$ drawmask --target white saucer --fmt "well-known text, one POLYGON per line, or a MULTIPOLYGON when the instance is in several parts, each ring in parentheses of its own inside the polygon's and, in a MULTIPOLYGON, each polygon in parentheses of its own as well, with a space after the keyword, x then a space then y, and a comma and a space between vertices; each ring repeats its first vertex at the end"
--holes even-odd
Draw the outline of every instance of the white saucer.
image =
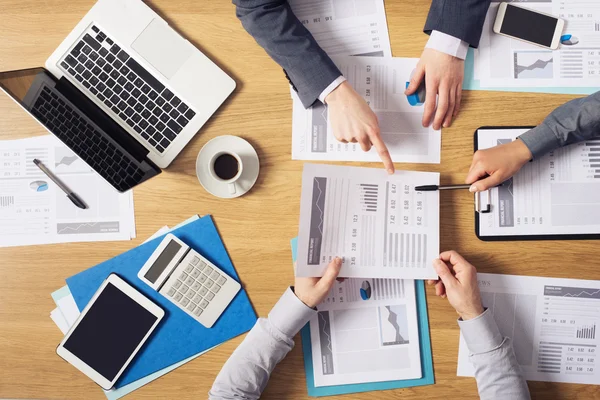
POLYGON ((230 135, 225 135, 214 138, 205 144, 199 153, 196 162, 196 172, 198 179, 201 184, 207 191, 215 196, 222 198, 233 198, 241 196, 248 192, 254 185, 258 177, 260 168, 258 156, 254 148, 245 140, 239 137, 230 135), (209 168, 209 163, 213 156, 222 151, 230 151, 238 154, 242 160, 243 166, 242 174, 236 182, 236 193, 231 195, 228 183, 224 183, 214 178, 211 174, 209 168))

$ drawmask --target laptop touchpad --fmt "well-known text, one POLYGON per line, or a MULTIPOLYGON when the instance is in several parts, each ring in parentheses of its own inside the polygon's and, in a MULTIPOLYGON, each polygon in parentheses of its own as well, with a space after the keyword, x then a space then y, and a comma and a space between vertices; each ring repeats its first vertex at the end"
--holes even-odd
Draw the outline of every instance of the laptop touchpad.
POLYGON ((159 19, 154 19, 137 38, 132 44, 132 48, 167 78, 171 79, 192 53, 193 47, 189 42, 182 38, 171 28, 165 23, 159 19))

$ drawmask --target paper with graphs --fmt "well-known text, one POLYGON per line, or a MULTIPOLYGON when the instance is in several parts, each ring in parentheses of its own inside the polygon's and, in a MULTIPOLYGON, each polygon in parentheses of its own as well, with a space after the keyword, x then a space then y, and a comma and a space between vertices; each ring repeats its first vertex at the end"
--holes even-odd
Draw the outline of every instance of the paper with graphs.
POLYGON ((311 33, 317 42, 330 56, 339 55, 356 55, 386 57, 392 57, 391 48, 383 0, 289 0, 290 7, 299 20, 311 33))
POLYGON ((439 253, 439 191, 419 192, 414 189, 418 185, 439 184, 439 173, 400 171, 390 176, 383 169, 310 164, 305 164, 303 173, 296 276, 321 276, 332 259, 337 256, 342 258, 343 264, 339 277, 397 278, 408 279, 438 279, 432 264, 439 253))
MULTIPOLYGON (((440 163, 441 153, 441 131, 422 126, 423 106, 411 106, 404 94, 405 86, 419 59, 414 58, 392 58, 337 56, 332 59, 352 86, 365 100, 377 117, 381 136, 394 162, 440 163)), ((374 147, 368 152, 363 151, 358 143, 343 143, 337 140, 331 129, 327 107, 319 102, 306 110, 293 92, 292 143, 292 158, 300 160, 373 161, 381 163, 381 158, 374 147)))
POLYGON ((564 42, 554 51, 494 33, 492 29, 498 10, 499 0, 495 0, 488 10, 478 51, 475 52, 475 78, 479 80, 482 88, 506 87, 582 87, 600 86, 600 2, 587 0, 556 0, 534 1, 529 0, 518 2, 520 6, 556 16, 565 20, 564 34, 572 35, 570 39, 564 42))
POLYGON ((310 322, 314 382, 316 387, 347 384, 387 381, 422 378, 414 281, 395 279, 356 279, 352 278, 336 283, 325 300, 317 307, 318 313, 310 322))
POLYGON ((135 237, 135 225, 132 190, 122 194, 117 192, 55 137, 50 135, 38 137, 0 142, 0 227, 0 247, 69 242, 128 240, 135 237), (78 209, 66 196, 33 162, 35 158, 39 159, 88 205, 88 209, 78 209))
MULTIPOLYGON (((589 384, 597 385, 600 378, 600 361, 598 355, 600 343, 600 333, 596 331, 600 320, 600 281, 478 273, 478 280, 483 305, 493 314, 502 335, 511 339, 516 357, 526 380, 589 384)), ((469 350, 461 334, 460 340, 457 376, 474 376, 474 368, 469 359, 469 350)))

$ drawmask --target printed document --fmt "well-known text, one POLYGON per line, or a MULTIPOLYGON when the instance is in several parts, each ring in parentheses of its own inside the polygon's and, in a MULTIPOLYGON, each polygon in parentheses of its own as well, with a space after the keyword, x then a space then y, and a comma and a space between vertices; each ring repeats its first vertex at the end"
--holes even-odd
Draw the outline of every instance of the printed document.
MULTIPOLYGON (((491 214, 479 214, 479 229, 482 236, 578 234, 587 234, 600 233, 600 140, 592 140, 561 148, 525 165, 516 175, 500 187, 491 190, 491 214)), ((526 131, 526 129, 511 129, 485 130, 479 129, 478 134, 478 148, 483 149, 510 142, 526 131)))
MULTIPOLYGON (((597 327, 600 320, 600 281, 579 280, 478 273, 478 279, 483 305, 492 312, 502 335, 511 338, 517 360, 527 380, 588 384, 598 384, 600 377, 600 365, 598 358, 598 350, 600 343, 597 327)), ((473 366, 469 360, 469 351, 461 334, 459 349, 457 376, 474 376, 473 366)))
MULTIPOLYGON (((411 107, 404 96, 405 84, 416 65, 417 59, 391 58, 392 54, 383 0, 290 0, 290 5, 294 13, 311 33, 320 46, 330 55, 345 77, 372 107, 379 120, 383 140, 387 146, 394 162, 440 163, 441 133, 430 128, 423 128, 421 124, 423 107, 411 107)), ((366 154, 356 143, 343 144, 334 137, 329 126, 327 107, 319 101, 306 110, 292 89, 293 106, 292 145, 292 158, 298 160, 381 161, 374 148, 366 154)))
POLYGON ((499 1, 494 1, 488 11, 479 47, 479 51, 475 52, 475 74, 482 88, 507 87, 577 87, 600 86, 600 2, 587 0, 557 0, 535 1, 525 0, 517 5, 560 17, 566 21, 563 33, 572 35, 569 44, 562 44, 554 51, 494 33, 492 29, 498 9, 499 1))
POLYGON ((0 227, 0 247, 69 242, 127 240, 135 237, 135 224, 132 191, 121 194, 108 184, 55 137, 50 135, 18 140, 0 141, 0 227), (88 205, 88 209, 83 210, 76 207, 67 197, 33 162, 35 158, 39 159, 88 205))
POLYGON ((311 33, 319 45, 329 56, 340 55, 359 55, 368 56, 391 57, 391 48, 383 0, 288 0, 293 12, 302 23, 311 33))
POLYGON ((305 164, 303 173, 296 276, 321 276, 333 257, 340 256, 344 262, 339 277, 359 277, 421 279, 438 279, 431 262, 439 255, 439 191, 425 192, 416 192, 413 187, 420 185, 439 184, 439 173, 425 172, 399 171, 390 176, 382 169, 310 164, 305 164))
MULTIPOLYGON (((405 84, 419 59, 405 58, 384 58, 344 56, 332 58, 343 74, 357 92, 363 97, 373 110, 378 119, 382 138, 387 147, 394 162, 439 163, 441 151, 441 131, 422 126, 423 106, 410 106, 404 93, 405 84)), ((292 159, 304 160, 373 161, 379 163, 381 159, 374 147, 368 152, 364 152, 357 143, 341 143, 333 135, 328 119, 327 107, 320 102, 306 110, 293 92, 292 143, 292 159)))
POLYGON ((326 386, 422 378, 421 367, 414 281, 395 279, 357 279, 351 278, 335 284, 327 298, 317 307, 318 313, 310 322, 312 354, 315 387, 326 386))

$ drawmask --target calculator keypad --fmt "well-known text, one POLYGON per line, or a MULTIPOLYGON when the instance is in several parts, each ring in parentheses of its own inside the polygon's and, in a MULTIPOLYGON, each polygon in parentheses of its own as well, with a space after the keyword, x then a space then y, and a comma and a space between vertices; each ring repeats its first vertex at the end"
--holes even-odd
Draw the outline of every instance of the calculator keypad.
POLYGON ((194 316, 199 317, 210 305, 211 301, 218 298, 217 294, 221 288, 230 278, 208 265, 198 257, 194 256, 184 267, 175 271, 170 279, 173 282, 166 292, 168 297, 181 307, 194 316))

